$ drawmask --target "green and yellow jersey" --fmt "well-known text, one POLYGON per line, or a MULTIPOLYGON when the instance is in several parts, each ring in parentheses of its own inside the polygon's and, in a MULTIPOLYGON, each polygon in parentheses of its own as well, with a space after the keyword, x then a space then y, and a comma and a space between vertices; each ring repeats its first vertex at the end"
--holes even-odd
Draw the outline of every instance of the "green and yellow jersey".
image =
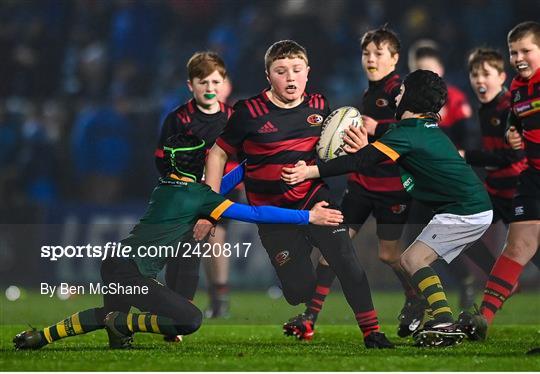
POLYGON ((158 185, 152 192, 148 207, 140 221, 133 229, 128 237, 122 241, 122 245, 129 245, 132 249, 132 259, 137 265, 141 273, 145 276, 154 277, 162 270, 168 258, 160 258, 140 257, 136 249, 142 246, 172 246, 176 248, 179 242, 185 241, 192 233, 192 229, 197 220, 202 217, 210 217, 216 221, 220 219, 224 211, 233 204, 233 202, 214 192, 206 185, 181 181, 169 178, 163 178, 158 185))
POLYGON ((389 158, 398 163, 403 184, 406 191, 410 193, 412 197, 429 206, 437 213, 449 213, 459 215, 470 215, 493 209, 489 197, 482 183, 472 169, 458 153, 454 145, 438 126, 434 120, 425 118, 408 118, 395 124, 377 141, 363 148, 357 153, 332 160, 319 167, 321 176, 323 177, 351 171, 389 158))
POLYGON ((260 223, 295 224, 303 225, 309 224, 310 214, 308 210, 294 210, 268 206, 251 206, 235 203, 214 192, 206 185, 178 180, 171 178, 162 178, 152 193, 147 211, 126 239, 122 240, 122 246, 131 246, 131 258, 137 265, 142 275, 154 278, 165 266, 168 256, 181 256, 180 246, 182 242, 191 241, 193 227, 199 218, 208 218, 216 222, 223 217, 247 222, 260 223), (150 258, 148 250, 149 246, 166 248, 156 256, 150 258), (145 251, 138 251, 144 247, 145 251))

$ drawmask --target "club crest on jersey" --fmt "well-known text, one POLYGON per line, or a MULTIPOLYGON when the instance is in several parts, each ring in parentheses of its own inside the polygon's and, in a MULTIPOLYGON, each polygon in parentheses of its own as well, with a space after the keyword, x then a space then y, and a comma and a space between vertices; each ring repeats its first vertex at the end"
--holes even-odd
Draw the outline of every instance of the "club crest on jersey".
POLYGON ((387 100, 383 98, 378 98, 375 102, 376 106, 379 107, 384 107, 388 106, 389 103, 388 100, 387 100))
POLYGON ((290 261, 289 251, 285 250, 280 252, 274 258, 278 266, 282 266, 289 261, 290 261))
POLYGON ((517 101, 521 100, 520 91, 516 91, 513 101, 515 102, 519 102, 517 101))
POLYGON ((400 214, 404 212, 407 207, 407 205, 405 204, 397 204, 390 207, 392 213, 396 214, 400 214))
POLYGON ((501 123, 500 119, 496 117, 494 117, 490 119, 490 124, 494 126, 499 126, 501 123))
POLYGON ((312 126, 318 126, 322 124, 324 119, 323 118, 321 115, 317 114, 313 114, 307 117, 307 122, 312 126))

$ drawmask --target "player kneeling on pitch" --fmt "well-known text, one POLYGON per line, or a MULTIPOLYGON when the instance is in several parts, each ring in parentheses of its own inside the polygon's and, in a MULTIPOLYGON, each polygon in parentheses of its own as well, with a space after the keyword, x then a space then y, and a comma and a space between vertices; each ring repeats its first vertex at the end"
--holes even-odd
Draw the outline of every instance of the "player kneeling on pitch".
MULTIPOLYGON (((207 186, 199 183, 203 174, 205 156, 204 141, 192 135, 179 134, 168 139, 164 148, 169 167, 168 176, 161 178, 153 192, 145 215, 121 244, 133 248, 152 245, 178 247, 178 243, 189 241, 195 223, 202 217, 216 221, 222 217, 257 223, 306 224, 310 223, 337 227, 343 220, 341 212, 325 208, 326 202, 317 203, 310 211, 286 209, 266 206, 254 207, 235 203, 214 192, 207 186)), ((202 312, 186 298, 157 282, 156 277, 166 264, 167 258, 135 257, 126 258, 109 258, 101 264, 101 277, 106 284, 115 284, 126 287, 146 287, 148 292, 135 295, 129 294, 103 295, 104 306, 79 312, 56 324, 39 331, 34 329, 22 332, 13 339, 16 349, 37 349, 62 338, 86 333, 105 328, 108 334, 110 348, 130 348, 134 332, 145 332, 171 336, 192 334, 202 325, 202 312), (130 313, 130 307, 135 307, 146 313, 130 313)))
POLYGON ((282 178, 288 183, 295 184, 306 179, 331 176, 354 172, 390 159, 398 163, 404 188, 416 199, 432 208, 436 214, 424 230, 401 256, 401 264, 428 302, 435 318, 414 334, 416 344, 423 346, 445 346, 459 343, 466 336, 454 321, 441 281, 430 264, 441 257, 449 263, 469 246, 482 236, 491 223, 493 213, 489 197, 477 176, 461 157, 453 144, 437 125, 439 111, 447 99, 447 89, 443 80, 431 71, 418 70, 406 76, 397 99, 396 118, 400 121, 375 142, 368 145, 366 129, 352 127, 347 131, 347 151, 354 154, 342 156, 317 166, 308 166, 301 161, 292 168, 283 168, 282 178))

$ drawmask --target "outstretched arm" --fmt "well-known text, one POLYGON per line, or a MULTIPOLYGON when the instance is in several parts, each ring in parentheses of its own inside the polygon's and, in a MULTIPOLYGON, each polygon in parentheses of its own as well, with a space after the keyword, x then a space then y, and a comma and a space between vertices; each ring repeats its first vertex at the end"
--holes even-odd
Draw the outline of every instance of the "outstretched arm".
POLYGON ((476 150, 464 151, 464 157, 467 163, 473 166, 484 167, 492 167, 499 168, 508 166, 521 160, 524 156, 524 150, 520 149, 515 150, 511 149, 503 149, 501 150, 492 151, 476 150))
POLYGON ((345 174, 361 170, 368 167, 389 159, 389 157, 372 145, 367 145, 356 153, 339 157, 319 165, 308 166, 304 161, 300 161, 292 168, 283 168, 281 178, 288 184, 296 184, 302 182, 307 179, 312 179, 322 177, 327 177, 345 174))
POLYGON ((348 173, 361 170, 379 163, 388 160, 388 156, 373 145, 369 144, 356 153, 337 158, 321 164, 319 168, 319 173, 321 177, 326 177, 345 174, 348 173))
POLYGON ((336 226, 343 222, 343 217, 340 211, 326 208, 329 204, 323 201, 316 204, 310 211, 304 210, 299 210, 287 209, 270 206, 251 206, 237 203, 233 203, 223 212, 222 217, 224 217, 247 222, 258 223, 291 224, 297 224, 302 225, 310 223, 319 225, 336 226))

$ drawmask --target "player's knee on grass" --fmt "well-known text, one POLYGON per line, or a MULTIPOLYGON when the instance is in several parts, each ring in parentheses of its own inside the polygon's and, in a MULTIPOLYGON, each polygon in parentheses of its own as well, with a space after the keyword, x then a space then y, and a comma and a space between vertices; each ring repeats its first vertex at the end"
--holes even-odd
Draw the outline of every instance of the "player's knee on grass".
POLYGON ((194 305, 192 309, 188 312, 190 314, 184 315, 177 319, 174 319, 175 323, 175 327, 178 335, 187 335, 191 334, 195 332, 199 329, 202 324, 203 316, 202 312, 197 308, 194 305))

